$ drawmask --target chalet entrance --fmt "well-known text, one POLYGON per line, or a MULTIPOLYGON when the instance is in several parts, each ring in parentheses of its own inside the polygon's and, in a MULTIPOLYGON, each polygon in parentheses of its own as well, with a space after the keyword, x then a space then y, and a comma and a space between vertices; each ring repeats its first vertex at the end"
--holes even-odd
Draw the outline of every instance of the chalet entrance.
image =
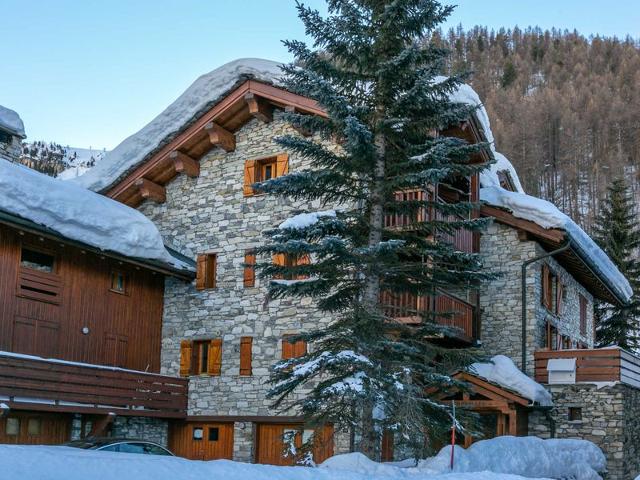
POLYGON ((193 460, 206 460, 227 459, 231 460, 233 456, 234 428, 234 423, 179 422, 181 423, 176 422, 171 425, 169 435, 169 447, 176 455, 193 460))
MULTIPOLYGON (((288 466, 299 464, 302 459, 299 452, 301 447, 313 433, 313 430, 304 429, 302 424, 282 424, 260 423, 256 424, 255 457, 255 463, 288 466)), ((313 452, 313 459, 315 463, 320 463, 333 455, 333 426, 326 426, 316 437, 313 452)))
POLYGON ((36 412, 19 412, 11 411, 7 416, 0 418, 0 444, 38 444, 49 445, 60 444, 70 440, 71 424, 71 416, 63 414, 55 414, 36 412))
POLYGON ((487 439, 505 435, 518 436, 526 436, 528 432, 528 412, 531 401, 516 392, 504 388, 477 376, 464 372, 459 372, 453 376, 458 380, 462 380, 470 384, 470 392, 450 391, 437 397, 444 403, 448 403, 454 400, 457 407, 466 408, 479 414, 480 420, 476 426, 480 434, 477 438, 467 435, 460 435, 457 442, 467 448, 476 440, 487 439))

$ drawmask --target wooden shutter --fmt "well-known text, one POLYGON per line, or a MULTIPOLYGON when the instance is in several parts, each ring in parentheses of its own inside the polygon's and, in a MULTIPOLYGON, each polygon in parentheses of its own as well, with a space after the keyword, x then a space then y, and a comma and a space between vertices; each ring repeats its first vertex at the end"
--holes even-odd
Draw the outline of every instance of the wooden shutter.
POLYGON ((217 258, 216 254, 202 254, 197 256, 196 289, 201 290, 215 288, 216 286, 217 264, 217 258))
POLYGON ((197 262, 196 289, 201 290, 205 288, 206 269, 207 263, 207 255, 198 255, 197 262))
POLYGON ((307 352, 307 345, 306 341, 302 340, 298 340, 294 345, 294 353, 295 357, 299 357, 304 356, 307 352))
POLYGON ((282 359, 289 359, 304 356, 307 352, 307 343, 303 340, 299 340, 293 343, 291 340, 292 335, 284 335, 282 342, 282 359))
POLYGON ((207 371, 209 375, 219 376, 221 374, 222 352, 222 339, 213 339, 209 341, 208 350, 208 362, 207 371))
POLYGON ((552 305, 552 301, 551 281, 551 274, 549 268, 547 264, 542 264, 542 277, 541 281, 542 287, 542 292, 541 299, 542 303, 547 309, 551 309, 552 305))
POLYGON ((244 276, 243 280, 244 284, 244 287, 255 287, 255 272, 256 254, 251 250, 245 251, 244 260, 244 276))
POLYGON ((252 373, 252 337, 241 337, 240 342, 240 375, 245 376, 250 376, 252 373))
POLYGON ((254 190, 251 186, 256 180, 256 160, 246 160, 244 167, 244 179, 243 188, 244 196, 251 196, 255 194, 254 190))
POLYGON ((556 284, 557 285, 556 294, 556 314, 561 314, 563 310, 563 304, 562 306, 563 296, 563 291, 564 287, 562 283, 558 280, 556 284))
POLYGON ((276 156, 276 178, 288 174, 289 165, 288 154, 281 154, 276 156))
POLYGON ((180 347, 180 376, 189 376, 191 372, 192 348, 192 341, 188 340, 182 340, 180 347))
MULTIPOLYGON (((305 254, 296 259, 295 261, 295 265, 297 266, 302 265, 306 265, 310 264, 310 259, 309 255, 305 254)), ((308 275, 297 275, 295 278, 299 280, 308 278, 308 275)))
POLYGON ((581 294, 579 296, 580 318, 580 333, 585 336, 587 332, 587 311, 588 303, 586 298, 581 294))

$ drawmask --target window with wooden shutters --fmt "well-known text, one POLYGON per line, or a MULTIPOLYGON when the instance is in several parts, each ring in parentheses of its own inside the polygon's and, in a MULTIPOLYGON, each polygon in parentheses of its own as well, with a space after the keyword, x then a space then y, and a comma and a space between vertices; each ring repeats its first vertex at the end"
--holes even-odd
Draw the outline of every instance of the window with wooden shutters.
POLYGON ((217 257, 215 253, 204 254, 198 255, 197 262, 196 288, 199 290, 216 288, 217 257))
POLYGON ((282 345, 282 359, 288 359, 295 358, 303 356, 307 353, 307 345, 306 341, 302 340, 293 341, 294 335, 289 334, 283 336, 282 345))
POLYGON ((244 287, 255 287, 255 272, 256 256, 253 250, 246 250, 244 257, 244 272, 243 279, 244 287))
POLYGON ((581 293, 579 296, 580 320, 580 335, 587 335, 587 322, 588 304, 588 300, 581 293))
MULTIPOLYGON (((310 263, 310 259, 308 255, 295 256, 286 254, 274 254, 272 260, 274 265, 276 265, 290 268, 301 265, 306 265, 310 263)), ((273 276, 277 279, 298 280, 308 278, 308 275, 294 275, 292 272, 287 274, 273 276)))
POLYGON ((212 375, 217 376, 221 374, 222 352, 222 339, 207 339, 205 340, 183 340, 181 343, 180 366, 180 376, 199 375, 212 375))
POLYGON ((242 376, 248 376, 252 375, 252 337, 241 337, 240 342, 240 370, 239 374, 242 376))
POLYGON ((180 348, 180 376, 189 376, 191 373, 192 347, 192 341, 188 340, 182 340, 180 348))
POLYGON ((255 189, 252 185, 256 183, 265 181, 288 174, 288 154, 279 154, 277 155, 259 159, 254 159, 245 161, 244 170, 244 177, 243 190, 244 196, 252 196, 261 193, 255 189))

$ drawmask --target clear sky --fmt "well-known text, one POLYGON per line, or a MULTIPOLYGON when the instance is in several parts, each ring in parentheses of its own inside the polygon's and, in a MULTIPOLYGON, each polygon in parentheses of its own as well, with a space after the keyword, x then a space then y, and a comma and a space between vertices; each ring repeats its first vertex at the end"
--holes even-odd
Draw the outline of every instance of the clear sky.
MULTIPOLYGON (((0 104, 16 110, 23 117, 29 140, 43 139, 77 147, 111 148, 146 124, 181 93, 199 76, 230 60, 241 57, 258 57, 287 61, 292 59, 281 43, 282 39, 303 38, 304 33, 292 0, 10 0, 0 0, 3 19, 0 40, 4 43, 0 63, 0 104)), ((640 0, 457 0, 458 7, 446 27, 462 24, 465 28, 478 24, 493 28, 536 25, 547 28, 577 29, 580 33, 640 37, 640 0)), ((324 0, 305 0, 306 4, 324 10, 324 0)))

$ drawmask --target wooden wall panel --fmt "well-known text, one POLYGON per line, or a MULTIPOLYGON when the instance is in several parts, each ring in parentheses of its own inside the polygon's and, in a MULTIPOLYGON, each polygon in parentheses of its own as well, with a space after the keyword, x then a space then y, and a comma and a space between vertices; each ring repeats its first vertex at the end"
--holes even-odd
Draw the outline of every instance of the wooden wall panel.
POLYGON ((12 412, 6 417, 0 418, 0 444, 38 444, 53 445, 63 443, 70 440, 71 424, 71 415, 51 414, 36 412, 12 412), (29 431, 29 421, 35 422, 31 425, 32 431, 29 431), (8 432, 7 422, 12 422, 11 427, 8 432), (17 425, 17 432, 11 429, 17 425))
POLYGON ((170 426, 169 443, 169 447, 172 452, 178 456, 194 460, 205 460, 228 459, 233 459, 234 423, 211 423, 189 422, 175 422, 170 426), (193 429, 198 428, 202 429, 202 439, 198 440, 194 440, 193 429), (210 440, 210 429, 217 429, 217 440, 210 440))
POLYGON ((0 225, 0 349, 4 350, 89 363, 105 364, 153 372, 159 372, 164 280, 162 275, 72 247, 26 234, 22 235, 7 226, 0 225), (62 281, 60 304, 16 296, 21 247, 23 242, 52 250, 56 256, 56 273, 62 281), (115 268, 126 275, 126 294, 111 291, 111 273, 115 268), (88 333, 82 333, 86 326, 88 333))

